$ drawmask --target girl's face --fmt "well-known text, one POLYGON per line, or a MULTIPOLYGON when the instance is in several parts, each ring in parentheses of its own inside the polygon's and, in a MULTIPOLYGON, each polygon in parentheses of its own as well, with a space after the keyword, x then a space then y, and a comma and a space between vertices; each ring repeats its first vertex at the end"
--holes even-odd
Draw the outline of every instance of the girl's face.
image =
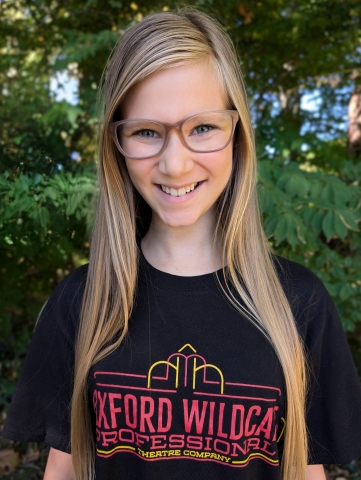
MULTIPOLYGON (((200 153, 189 150, 182 142, 178 130, 172 130, 169 134, 169 140, 166 149, 156 157, 145 159, 125 159, 129 174, 134 186, 152 209, 152 224, 161 227, 189 227, 200 221, 211 219, 215 202, 224 189, 230 177, 232 166, 232 141, 222 150, 209 153, 200 153), (175 189, 180 196, 174 196, 165 192, 166 189, 175 189), (184 194, 194 184, 198 184, 194 190, 184 194)), ((153 74, 133 87, 126 96, 121 109, 122 119, 149 119, 164 123, 174 124, 196 114, 213 110, 227 110, 226 99, 211 62, 204 61, 199 63, 169 68, 153 74)))

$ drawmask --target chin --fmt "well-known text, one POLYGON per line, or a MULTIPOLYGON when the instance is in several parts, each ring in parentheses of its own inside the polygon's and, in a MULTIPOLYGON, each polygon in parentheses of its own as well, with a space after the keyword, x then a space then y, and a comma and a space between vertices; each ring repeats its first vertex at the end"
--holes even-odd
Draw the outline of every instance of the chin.
POLYGON ((189 227, 195 224, 199 220, 199 216, 187 215, 179 216, 175 214, 167 216, 161 217, 162 222, 167 226, 172 228, 183 227, 189 227))

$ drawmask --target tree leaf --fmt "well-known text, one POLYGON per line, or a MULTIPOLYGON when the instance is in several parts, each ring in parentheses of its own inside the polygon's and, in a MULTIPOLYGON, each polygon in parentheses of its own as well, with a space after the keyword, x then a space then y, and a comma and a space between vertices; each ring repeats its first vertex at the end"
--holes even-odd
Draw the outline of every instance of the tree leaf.
POLYGON ((316 199, 317 198, 320 196, 323 186, 323 182, 317 179, 314 179, 311 183, 310 189, 310 193, 312 197, 316 199))
POLYGON ((301 224, 297 226, 297 236, 301 243, 305 244, 307 243, 305 238, 306 236, 306 234, 305 227, 301 224))
POLYGON ((308 186, 307 180, 305 178, 298 174, 293 174, 288 181, 285 186, 285 189, 289 196, 292 198, 297 195, 297 196, 302 198, 306 196, 308 192, 309 187, 308 186))
POLYGON ((315 209, 313 207, 307 206, 305 208, 304 206, 304 211, 303 218, 306 225, 307 226, 309 225, 312 218, 315 213, 315 209))
POLYGON ((293 223, 291 219, 289 219, 288 226, 287 237, 286 237, 288 242, 291 246, 294 251, 295 246, 299 244, 300 243, 299 238, 297 234, 296 227, 294 223, 293 223))
POLYGON ((265 220, 264 225, 265 231, 268 238, 275 234, 274 233, 274 232, 278 222, 280 218, 280 216, 278 213, 271 215, 265 220))
POLYGON ((325 264, 327 256, 323 254, 318 254, 315 263, 317 268, 321 268, 325 264))
POLYGON ((339 237, 339 238, 343 240, 345 238, 348 229, 342 221, 337 211, 335 213, 334 223, 334 227, 335 231, 339 237))
POLYGON ((337 205, 342 207, 343 206, 345 207, 347 203, 350 199, 352 196, 352 192, 350 188, 346 185, 344 184, 340 184, 342 185, 335 185, 333 186, 334 196, 334 200, 337 205))
POLYGON ((276 185, 277 185, 277 187, 281 189, 285 189, 286 184, 288 183, 291 177, 292 176, 288 173, 283 173, 279 178, 276 185))
POLYGON ((342 287, 339 294, 340 298, 344 301, 348 299, 349 297, 353 295, 355 291, 354 290, 350 284, 347 283, 342 286, 342 287))
POLYGON ((29 189, 30 182, 28 176, 21 174, 19 178, 22 189, 28 191, 29 189))
POLYGON ((34 200, 30 197, 26 195, 19 199, 17 206, 19 212, 28 212, 30 208, 34 205, 34 200))
POLYGON ((33 177, 33 181, 35 185, 36 185, 42 181, 43 179, 42 175, 38 173, 35 173, 33 177))
POLYGON ((322 229, 326 237, 327 241, 329 241, 333 235, 335 231, 334 224, 334 216, 335 216, 333 211, 328 211, 324 217, 322 221, 322 229))
POLYGON ((38 216, 40 223, 40 225, 44 228, 46 228, 49 222, 50 218, 49 211, 44 207, 40 207, 38 210, 38 216))
POLYGON ((74 193, 69 197, 68 202, 66 208, 66 214, 69 215, 75 214, 74 213, 79 206, 82 195, 81 193, 74 193))
POLYGON ((355 216, 349 211, 347 210, 338 210, 337 212, 341 220, 346 227, 351 230, 355 231, 359 231, 355 216))
POLYGON ((44 190, 45 195, 53 200, 55 200, 59 197, 58 196, 59 191, 53 187, 49 186, 47 188, 46 186, 45 192, 44 190))
POLYGON ((274 205, 273 194, 272 196, 272 191, 268 188, 263 187, 260 191, 260 195, 261 205, 262 212, 266 213, 270 212, 274 205))
POLYGON ((311 227, 315 235, 318 235, 320 232, 322 228, 322 220, 324 216, 324 212, 322 210, 318 210, 314 215, 312 218, 311 223, 311 227))
POLYGON ((328 183, 326 183, 326 184, 323 188, 321 194, 321 198, 324 200, 331 202, 333 202, 334 199, 334 195, 332 185, 328 183))
POLYGON ((37 206, 29 216, 31 218, 41 225, 41 227, 46 228, 49 222, 50 218, 49 211, 44 207, 43 206, 39 207, 37 206))
POLYGON ((281 218, 277 224, 274 235, 275 237, 276 243, 277 245, 286 238, 288 231, 288 226, 289 222, 287 216, 286 216, 281 217, 281 218))

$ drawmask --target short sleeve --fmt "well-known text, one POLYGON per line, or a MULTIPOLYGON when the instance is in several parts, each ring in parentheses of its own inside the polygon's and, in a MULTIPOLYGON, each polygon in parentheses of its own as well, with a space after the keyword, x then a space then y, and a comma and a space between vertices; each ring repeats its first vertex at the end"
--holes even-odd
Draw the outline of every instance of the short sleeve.
POLYGON ((321 281, 310 272, 309 281, 311 291, 307 299, 303 299, 306 305, 304 311, 298 311, 302 318, 301 325, 304 336, 309 365, 309 391, 306 418, 309 435, 309 464, 340 464, 347 463, 361 455, 361 386, 342 325, 336 308, 328 292, 321 281))
POLYGON ((309 446, 309 464, 340 464, 347 463, 361 455, 361 386, 338 312, 327 290, 319 278, 306 267, 278 256, 274 256, 274 263, 282 285, 289 300, 300 334, 304 342, 307 357, 309 385, 306 412, 309 446))
POLYGON ((21 372, 19 380, 5 423, 2 433, 4 437, 14 440, 27 441, 43 441, 52 447, 70 454, 70 407, 73 379, 74 349, 75 334, 80 311, 82 295, 86 278, 87 264, 73 271, 60 282, 42 309, 35 327, 34 333, 21 372))

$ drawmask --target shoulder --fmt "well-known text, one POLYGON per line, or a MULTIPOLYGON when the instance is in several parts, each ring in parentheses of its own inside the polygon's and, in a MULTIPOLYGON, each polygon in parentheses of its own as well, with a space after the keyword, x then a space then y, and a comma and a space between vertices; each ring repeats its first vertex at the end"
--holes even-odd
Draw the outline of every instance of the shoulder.
POLYGON ((289 302, 296 321, 298 325, 304 333, 312 327, 321 328, 320 323, 338 316, 335 306, 325 286, 315 273, 308 268, 302 265, 279 256, 273 254, 272 258, 280 281, 289 302))
POLYGON ((61 280, 54 290, 50 298, 54 301, 61 302, 72 302, 75 300, 81 300, 85 285, 88 272, 88 264, 86 264, 81 266, 74 269, 61 280))
POLYGON ((39 331, 57 325, 63 332, 68 331, 74 331, 78 322, 81 309, 81 305, 88 271, 88 264, 86 264, 74 269, 62 279, 53 291, 48 299, 44 304, 39 314, 36 325, 35 331, 39 331))
POLYGON ((86 280, 89 266, 89 264, 85 264, 81 266, 74 269, 64 277, 58 285, 58 287, 61 285, 68 288, 72 286, 73 287, 80 286, 83 284, 85 285, 86 280))
POLYGON ((287 295, 296 295, 300 297, 308 296, 312 295, 316 292, 323 291, 327 291, 322 282, 315 273, 305 266, 277 255, 272 255, 273 262, 282 285, 287 295))

